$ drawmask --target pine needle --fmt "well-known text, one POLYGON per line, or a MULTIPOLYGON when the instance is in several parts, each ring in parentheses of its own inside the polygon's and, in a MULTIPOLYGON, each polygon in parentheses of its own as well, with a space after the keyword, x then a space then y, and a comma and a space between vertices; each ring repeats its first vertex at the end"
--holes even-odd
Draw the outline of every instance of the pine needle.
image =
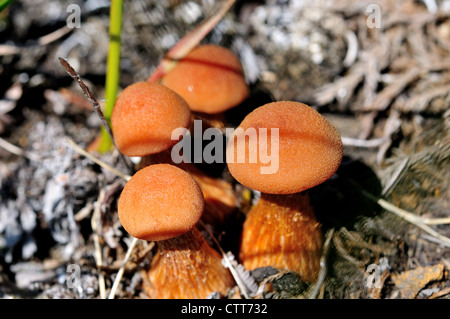
POLYGON ((327 271, 327 259, 331 244, 331 240, 333 237, 334 233, 334 229, 332 229, 327 232, 322 255, 320 261, 320 269, 319 273, 318 278, 309 296, 309 299, 316 299, 322 287, 326 277, 327 271))
POLYGON ((396 206, 381 198, 378 198, 366 191, 362 190, 361 191, 364 195, 375 202, 387 211, 392 213, 415 225, 431 235, 446 243, 450 244, 450 238, 443 236, 427 225, 428 224, 436 225, 440 223, 443 224, 449 224, 450 220, 449 218, 425 219, 419 216, 413 214, 396 206))
POLYGON ((100 237, 98 231, 98 227, 100 223, 100 210, 101 204, 105 197, 105 191, 102 189, 99 194, 96 207, 93 214, 91 218, 91 225, 93 232, 94 245, 95 247, 94 256, 97 268, 99 272, 99 276, 98 280, 100 299, 105 299, 106 297, 104 273, 100 270, 103 265, 103 261, 101 249, 100 244, 100 237))
POLYGON ((0 137, 0 147, 4 149, 9 152, 18 156, 22 156, 26 157, 31 160, 38 161, 41 159, 39 155, 34 153, 28 152, 24 150, 19 147, 12 144, 0 137))
POLYGON ((129 236, 133 238, 133 239, 129 247, 128 247, 126 255, 118 272, 115 279, 109 295, 107 299, 114 299, 118 286, 119 285, 124 273, 125 267, 127 263, 131 256, 131 254, 139 239, 131 236, 129 236))

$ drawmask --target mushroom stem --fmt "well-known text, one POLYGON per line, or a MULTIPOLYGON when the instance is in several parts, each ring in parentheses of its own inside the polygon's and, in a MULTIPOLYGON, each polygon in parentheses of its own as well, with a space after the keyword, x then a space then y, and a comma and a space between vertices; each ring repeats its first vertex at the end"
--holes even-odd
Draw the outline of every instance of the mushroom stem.
POLYGON ((143 287, 150 298, 159 299, 204 299, 214 292, 219 292, 223 295, 227 294, 227 290, 234 286, 234 281, 229 271, 222 264, 220 254, 208 245, 198 229, 195 226, 192 230, 180 236, 170 239, 158 242, 158 252, 153 258, 151 267, 148 273, 148 283, 143 287))
POLYGON ((323 239, 320 225, 315 218, 314 211, 310 203, 309 195, 305 192, 286 195, 277 195, 262 193, 258 202, 249 212, 244 223, 241 246, 240 259, 244 266, 250 270, 260 267, 270 266, 281 269, 296 271, 304 281, 312 283, 316 280, 320 269, 320 260, 322 253, 323 239))

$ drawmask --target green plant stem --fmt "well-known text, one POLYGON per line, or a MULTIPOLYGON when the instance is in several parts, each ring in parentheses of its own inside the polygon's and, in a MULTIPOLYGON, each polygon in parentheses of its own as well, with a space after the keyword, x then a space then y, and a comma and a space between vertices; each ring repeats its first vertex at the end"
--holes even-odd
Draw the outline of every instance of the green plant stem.
POLYGON ((6 8, 13 2, 15 1, 13 0, 1 0, 0 3, 0 12, 1 12, 6 8))
MULTIPOLYGON (((106 104, 104 112, 104 115, 109 124, 118 91, 119 89, 120 69, 121 47, 122 15, 123 17, 123 0, 111 0, 109 33, 110 39, 107 60, 107 65, 105 89, 105 94, 106 104)), ((109 151, 113 144, 110 137, 104 128, 102 126, 101 133, 101 140, 98 151, 104 152, 109 151)))

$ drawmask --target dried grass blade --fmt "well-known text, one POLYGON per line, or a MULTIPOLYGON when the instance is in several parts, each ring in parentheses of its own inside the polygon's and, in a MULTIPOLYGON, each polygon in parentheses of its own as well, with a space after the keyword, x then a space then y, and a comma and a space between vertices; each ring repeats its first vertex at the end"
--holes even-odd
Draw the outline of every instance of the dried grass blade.
POLYGON ((83 81, 80 76, 66 60, 60 57, 59 56, 59 61, 69 75, 76 81, 91 104, 101 121, 102 125, 110 137, 113 142, 114 147, 116 148, 119 153, 119 157, 125 165, 125 167, 129 167, 128 161, 124 157, 122 153, 118 149, 113 137, 113 133, 111 128, 104 115, 101 109, 101 105, 87 85, 83 81))
POLYGON ((176 65, 177 61, 184 57, 212 30, 228 11, 236 0, 224 0, 221 4, 218 10, 213 14, 202 22, 192 31, 186 35, 167 53, 148 80, 152 82, 158 81, 163 76, 167 73, 176 65))
POLYGON ((131 178, 131 176, 124 174, 116 169, 105 163, 100 160, 77 145, 74 141, 69 138, 65 138, 68 145, 72 148, 78 153, 88 158, 100 166, 104 168, 118 176, 127 181, 131 178))

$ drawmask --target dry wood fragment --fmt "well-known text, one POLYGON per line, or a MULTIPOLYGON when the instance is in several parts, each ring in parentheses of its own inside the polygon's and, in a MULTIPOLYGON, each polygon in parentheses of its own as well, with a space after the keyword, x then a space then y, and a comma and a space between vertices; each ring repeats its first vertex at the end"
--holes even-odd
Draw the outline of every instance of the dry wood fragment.
POLYGON ((385 88, 374 98, 373 102, 369 105, 364 107, 363 110, 367 111, 371 111, 375 110, 377 111, 381 111, 385 110, 400 93, 410 84, 414 81, 418 79, 421 73, 420 68, 412 68, 407 70, 404 74, 400 75, 398 79, 389 85, 385 88))
POLYGON ((444 265, 442 264, 432 266, 424 267, 419 267, 415 269, 403 272, 399 274, 392 275, 391 278, 394 284, 399 290, 402 298, 410 299, 414 299, 420 291, 427 285, 431 282, 439 280, 443 278, 444 272, 444 265))

